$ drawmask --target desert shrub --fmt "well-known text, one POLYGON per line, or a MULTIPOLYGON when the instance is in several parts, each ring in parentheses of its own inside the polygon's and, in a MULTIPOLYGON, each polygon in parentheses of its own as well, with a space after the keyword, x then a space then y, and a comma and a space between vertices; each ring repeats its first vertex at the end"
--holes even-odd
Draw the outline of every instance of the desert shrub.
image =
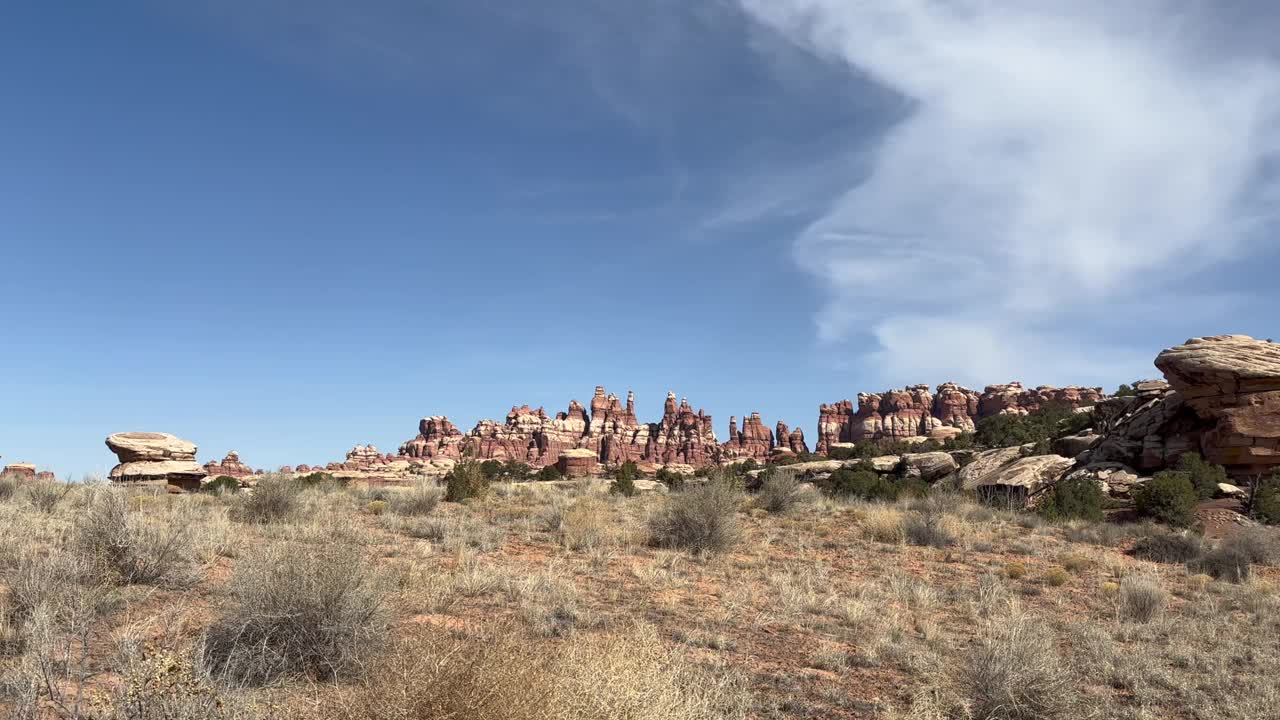
POLYGON ((130 511, 126 494, 116 490, 96 490, 86 507, 76 518, 72 537, 73 547, 90 560, 105 582, 180 587, 194 582, 194 546, 185 519, 176 518, 168 522, 154 521, 130 511))
POLYGON ((650 518, 649 527, 652 544, 663 547, 680 548, 693 552, 710 554, 726 551, 737 542, 740 532, 737 515, 738 491, 723 482, 710 482, 668 497, 661 509, 650 518))
POLYGON ((1054 637, 1048 630, 1020 615, 990 621, 970 651, 966 661, 957 664, 958 686, 967 695, 970 717, 988 720, 1055 720, 1073 718, 1078 696, 1072 674, 1057 653, 1054 637))
POLYGON ((373 500, 366 504, 365 509, 367 513, 377 516, 381 516, 386 510, 389 504, 384 500, 373 500))
POLYGON ((490 459, 480 462, 479 469, 484 478, 490 482, 500 478, 503 468, 503 463, 495 459, 490 459))
POLYGON ((338 478, 327 472, 317 471, 295 477, 292 481, 302 489, 314 489, 326 492, 330 492, 342 489, 347 485, 347 480, 343 478, 338 478))
POLYGON ((1266 528, 1248 527, 1242 527, 1222 541, 1222 546, 1234 549, 1246 558, 1252 565, 1273 565, 1280 564, 1280 534, 1266 528))
POLYGON ((668 469, 664 467, 658 470, 656 474, 655 479, 665 485, 671 490, 683 490, 687 478, 683 474, 668 469))
POLYGON ((1239 583, 1248 579, 1251 569, 1250 557, 1240 548, 1229 545, 1222 545, 1207 552, 1202 556, 1188 563, 1189 571, 1207 574, 1215 579, 1224 580, 1234 583, 1239 583))
POLYGON ((355 547, 342 544, 314 544, 301 551, 295 546, 280 543, 263 546, 239 562, 229 585, 231 603, 205 632, 203 656, 213 675, 238 683, 261 685, 289 677, 335 678, 349 675, 384 647, 387 619, 382 584, 355 547))
POLYGON ((534 480, 545 482, 557 481, 563 478, 558 468, 554 465, 543 466, 536 474, 534 480))
POLYGON ((1184 473, 1190 481, 1200 499, 1211 499, 1218 491, 1218 484, 1227 483, 1228 479, 1225 470, 1222 466, 1209 463, 1202 458, 1198 453, 1190 452, 1180 456, 1176 468, 1176 472, 1184 473))
POLYGON ((1194 522, 1194 509, 1198 499, 1197 492, 1186 474, 1175 471, 1163 471, 1138 488, 1134 495, 1135 508, 1140 515, 1177 527, 1188 527, 1194 522))
POLYGON ((631 498, 640 492, 635 485, 635 480, 640 474, 634 461, 627 460, 615 471, 613 480, 608 491, 612 494, 619 494, 631 498))
POLYGON ((821 486, 827 494, 838 497, 854 497, 866 500, 875 500, 892 501, 898 497, 898 489, 894 483, 865 465, 854 467, 844 467, 833 472, 829 478, 822 482, 821 486))
POLYGON ((895 507, 887 506, 871 506, 860 514, 860 526, 863 535, 879 542, 898 544, 905 542, 905 517, 903 512, 895 507))
POLYGON ((239 501, 229 512, 229 517, 238 522, 263 524, 279 521, 289 516, 297 509, 299 492, 306 485, 278 476, 269 476, 260 480, 249 494, 241 495, 239 501))
POLYGON ((1154 562, 1176 564, 1186 563, 1199 557, 1203 551, 1203 542, 1199 537, 1188 532, 1170 532, 1157 527, 1151 527, 1137 540, 1131 553, 1136 557, 1154 562))
POLYGON ((804 497, 800 482, 790 473, 781 473, 773 469, 768 469, 762 474, 760 489, 755 499, 755 504, 759 507, 772 514, 784 514, 790 512, 803 501, 804 497))
POLYGON ((692 665, 679 652, 669 649, 651 628, 643 627, 603 635, 571 636, 566 641, 554 643, 525 637, 518 628, 500 625, 466 637, 433 628, 420 628, 405 638, 368 673, 369 681, 341 695, 337 716, 356 720, 462 718, 487 718, 491 720, 600 720, 626 718, 630 720, 744 720, 751 702, 738 678, 711 674, 692 665))
POLYGON ((1251 516, 1259 522, 1269 525, 1280 525, 1280 470, 1268 478, 1255 480, 1250 503, 1251 516))
POLYGON ((238 492, 240 488, 240 483, 238 479, 228 476, 219 476, 214 479, 202 485, 200 489, 202 493, 218 495, 225 494, 232 494, 238 492))
POLYGON ((1103 504, 1106 497, 1096 481, 1086 477, 1062 479, 1046 493, 1037 506, 1037 512, 1043 517, 1055 522, 1076 519, 1097 522, 1103 520, 1103 504))
POLYGON ((606 506, 598 497, 584 497, 577 500, 559 510, 549 522, 553 530, 559 531, 561 543, 567 548, 575 550, 588 550, 604 546, 610 539, 615 528, 606 506))
POLYGON ((508 481, 513 482, 521 482, 529 480, 533 476, 533 471, 531 467, 525 463, 512 459, 508 459, 503 465, 499 476, 508 481))
POLYGON ((1095 421, 1091 412, 1078 412, 1066 403, 1051 403, 1036 411, 1025 415, 1003 414, 993 415, 978 422, 974 436, 975 443, 987 447, 1006 447, 1033 444, 1039 449, 1047 449, 1050 440, 1077 433, 1091 426, 1095 421))
POLYGON ((17 494, 19 490, 19 481, 10 474, 0 474, 0 502, 6 502, 14 498, 17 494))
POLYGON ((443 493, 439 488, 432 485, 419 483, 409 490, 393 495, 389 501, 391 511, 397 515, 410 516, 421 516, 430 514, 442 499, 443 493))
POLYGON ((1168 594, 1156 579, 1142 576, 1132 575, 1121 579, 1119 590, 1119 610, 1122 617, 1141 623, 1149 622, 1162 612, 1168 601, 1168 594))
POLYGON ((53 481, 34 481, 23 484, 22 489, 26 499, 35 509, 43 513, 50 514, 72 489, 69 484, 53 481))
POLYGON ((1027 574, 1027 569, 1024 563, 1018 562, 1010 562, 1005 565, 1005 575, 1011 579, 1019 579, 1023 577, 1027 574))
POLYGON ((90 717, 113 720, 256 720, 264 717, 243 706, 234 696, 217 687, 189 653, 147 646, 128 651, 121 682, 96 695, 90 703, 94 711, 90 717))
POLYGON ((488 491, 490 483, 483 471, 481 464, 474 461, 464 461, 457 464, 445 478, 446 490, 445 499, 450 502, 461 502, 469 499, 483 497, 488 491))
POLYGON ((912 514, 906 518, 903 524, 903 530, 906 541, 912 545, 940 548, 950 547, 956 544, 956 537, 944 524, 944 514, 930 512, 912 514))
POLYGON ((1044 582, 1051 587, 1059 587, 1065 585, 1070 579, 1070 575, 1066 569, 1062 568, 1052 568, 1044 574, 1044 582))

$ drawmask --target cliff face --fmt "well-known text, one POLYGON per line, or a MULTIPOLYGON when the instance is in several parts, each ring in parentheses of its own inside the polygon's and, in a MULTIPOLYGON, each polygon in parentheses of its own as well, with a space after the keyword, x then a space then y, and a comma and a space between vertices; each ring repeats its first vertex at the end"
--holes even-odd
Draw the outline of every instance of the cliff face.
POLYGON ((848 400, 822 405, 819 410, 817 451, 825 454, 836 443, 852 443, 867 440, 901 440, 918 437, 945 438, 963 432, 972 432, 978 420, 1001 413, 1027 414, 1055 402, 1081 407, 1094 405, 1106 397, 1101 388, 1042 386, 1027 390, 1018 382, 987 386, 981 393, 948 381, 938 386, 933 393, 928 385, 917 385, 881 393, 859 393, 856 406, 848 400))

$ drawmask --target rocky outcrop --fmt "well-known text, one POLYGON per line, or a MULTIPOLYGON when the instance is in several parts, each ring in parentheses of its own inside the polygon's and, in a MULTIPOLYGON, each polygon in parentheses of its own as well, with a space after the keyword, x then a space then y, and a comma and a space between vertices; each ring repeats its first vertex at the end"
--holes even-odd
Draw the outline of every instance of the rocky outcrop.
POLYGON ((556 464, 560 474, 567 478, 577 478, 593 476, 596 472, 598 465, 597 455, 594 451, 587 449, 573 449, 562 452, 559 456, 556 464))
POLYGON ((1200 451, 1211 462, 1227 467, 1237 474, 1267 473, 1280 465, 1280 345, 1242 335, 1219 335, 1188 340, 1185 344, 1162 351, 1154 363, 1164 374, 1172 389, 1202 423, 1198 430, 1200 451))
POLYGON ((18 462, 6 465, 0 473, 0 476, 7 477, 18 480, 35 480, 37 476, 36 465, 29 463, 18 462))
POLYGON ((959 469, 959 464, 948 452, 937 452, 913 453, 906 454, 901 457, 899 467, 904 478, 918 478, 928 483, 934 483, 951 475, 959 469))
POLYGON ((195 460, 197 448, 195 444, 167 433, 145 432, 126 432, 110 435, 106 440, 107 447, 117 456, 119 463, 111 470, 109 477, 113 482, 159 484, 186 490, 197 490, 207 473, 195 460))
POLYGON ((241 461, 237 452, 232 450, 220 461, 212 461, 203 465, 208 476, 214 478, 222 476, 227 476, 235 478, 242 478, 254 475, 255 471, 241 461))
POLYGON ((434 458, 448 458, 457 459, 461 457, 461 448, 463 441, 463 434, 445 416, 431 416, 419 421, 419 435, 400 447, 399 454, 409 457, 429 459, 434 458))
POLYGON ((726 460, 743 460, 750 459, 763 462, 768 459, 774 447, 774 435, 763 423, 760 413, 754 412, 745 418, 740 432, 736 424, 736 418, 731 416, 729 422, 729 438, 723 445, 723 455, 726 460))
POLYGON ((797 455, 808 454, 809 450, 805 438, 803 430, 798 426, 793 430, 789 430, 787 425, 783 421, 778 421, 776 428, 776 433, 777 445, 785 448, 791 453, 797 455))
POLYGON ((1004 496, 1017 503, 1022 503, 1058 481, 1074 464, 1073 460, 1056 455, 1022 457, 1022 448, 1010 447, 979 453, 972 462, 959 470, 958 479, 961 489, 977 491, 979 495, 992 496, 1004 496))
POLYGON ((925 384, 879 393, 858 394, 857 408, 848 400, 819 407, 817 452, 826 453, 836 444, 870 441, 911 441, 917 438, 947 439, 964 432, 972 432, 979 420, 997 414, 1027 414, 1055 402, 1077 407, 1092 406, 1105 397, 1101 388, 1068 387, 1062 388, 1043 386, 1027 391, 1019 382, 988 386, 981 394, 954 383, 942 383, 933 394, 925 384))

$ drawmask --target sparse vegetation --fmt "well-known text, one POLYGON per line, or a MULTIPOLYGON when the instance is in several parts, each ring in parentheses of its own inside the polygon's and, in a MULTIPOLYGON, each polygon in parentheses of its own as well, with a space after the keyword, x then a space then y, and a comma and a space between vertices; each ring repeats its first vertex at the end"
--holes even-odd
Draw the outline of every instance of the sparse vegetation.
POLYGON ((1241 548, 1230 544, 1225 544, 1210 550, 1200 557, 1191 561, 1188 566, 1191 571, 1204 573, 1216 579, 1237 583, 1247 580, 1251 571, 1251 560, 1247 553, 1241 548))
POLYGON ((123 491, 103 488, 94 490, 75 522, 73 537, 74 547, 88 560, 105 583, 155 585, 178 587, 185 586, 195 581, 193 546, 188 527, 182 522, 163 523, 153 522, 129 510, 127 497, 123 491))
POLYGON ((1189 562, 1199 557, 1203 551, 1203 540, 1188 531, 1171 531, 1151 525, 1143 535, 1138 538, 1133 549, 1133 556, 1159 563, 1181 564, 1189 562))
POLYGON ((712 554, 723 552, 732 547, 739 539, 740 529, 737 517, 738 491, 723 482, 710 482, 675 494, 667 499, 663 507, 652 516, 649 527, 653 544, 663 547, 684 549, 695 553, 712 554))
POLYGON ((535 475, 535 480, 543 482, 549 482, 561 480, 562 476, 558 468, 554 465, 549 465, 541 468, 535 475))
POLYGON ((638 468, 633 461, 628 460, 621 464, 615 473, 608 492, 612 494, 622 495, 626 497, 632 497, 640 493, 634 482, 639 476, 638 468))
POLYGON ((1173 471, 1164 471, 1157 474, 1134 493, 1134 503, 1136 511, 1143 516, 1176 527, 1188 527, 1194 522, 1194 510, 1198 496, 1190 478, 1184 473, 1173 471))
POLYGON ((430 514, 438 505, 444 494, 440 489, 432 484, 418 483, 409 489, 392 495, 389 501, 390 508, 393 513, 406 516, 424 516, 430 514))
POLYGON ((468 460, 460 462, 450 471, 445 480, 446 490, 445 499, 450 502, 462 502, 470 499, 483 497, 489 491, 490 481, 485 474, 480 463, 468 460))

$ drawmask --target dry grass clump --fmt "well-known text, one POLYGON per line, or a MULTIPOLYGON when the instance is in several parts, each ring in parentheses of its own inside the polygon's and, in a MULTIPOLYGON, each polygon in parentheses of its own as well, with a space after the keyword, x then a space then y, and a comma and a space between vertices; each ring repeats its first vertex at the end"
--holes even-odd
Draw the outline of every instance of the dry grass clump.
POLYGON ((576 637, 558 645, 524 639, 517 627, 496 627, 478 636, 458 637, 436 629, 423 629, 394 649, 368 675, 368 683, 343 695, 339 716, 356 720, 436 720, 444 718, 484 718, 488 720, 733 720, 746 717, 749 701, 738 682, 694 670, 678 653, 666 649, 652 629, 641 627, 627 632, 591 637, 576 637))
POLYGON ((1057 653, 1053 635, 1046 627, 1032 621, 1023 613, 1015 611, 988 623, 964 662, 958 663, 958 686, 965 699, 971 717, 987 720, 1055 720, 1059 718, 1074 718, 1079 702, 1073 674, 1057 653))
POLYGON ((420 483, 408 490, 391 495, 388 500, 391 511, 397 515, 408 516, 424 516, 430 514, 443 499, 444 491, 433 484, 420 483))
POLYGON ((20 486, 18 480, 10 474, 0 474, 0 502, 7 502, 13 499, 17 495, 20 486))
POLYGON ((766 471, 759 491, 755 498, 755 505, 771 514, 786 514, 794 510, 806 501, 808 493, 793 473, 782 473, 775 471, 766 471))
POLYGON ((250 493, 240 493, 229 514, 230 519, 245 523, 262 524, 280 521, 293 514, 299 504, 299 497, 302 486, 288 478, 277 476, 269 476, 259 480, 250 493))
POLYGON ((76 518, 72 538, 74 548, 93 563, 106 582, 179 587, 188 585, 196 581, 194 548, 188 522, 151 519, 130 511, 127 495, 119 490, 102 488, 93 490, 85 507, 76 518))
POLYGON ((902 511, 892 506, 877 504, 870 504, 860 514, 860 527, 863 535, 870 539, 880 542, 894 544, 900 544, 906 541, 905 524, 905 516, 902 511))
POLYGON ((1280 564, 1280 532, 1274 529, 1261 527, 1245 527, 1238 530, 1222 542, 1222 547, 1230 548, 1236 551, 1254 565, 1273 565, 1280 564))
POLYGON ((1140 623, 1148 623, 1157 617, 1164 609, 1167 604, 1169 595, 1156 578, 1136 575, 1123 578, 1120 583, 1119 592, 1119 609, 1121 617, 1140 623))
POLYGON ((602 547, 609 543, 614 534, 614 524, 609 515, 609 509, 603 499, 592 496, 583 496, 564 506, 554 506, 549 523, 559 535, 561 544, 570 550, 590 550, 602 547))
POLYGON ((1134 557, 1160 563, 1180 564, 1189 562, 1200 556, 1205 548, 1203 542, 1199 537, 1188 532, 1173 532, 1151 525, 1143 535, 1139 537, 1133 549, 1134 557))
POLYGON ((945 516, 939 512, 926 511, 919 513, 913 513, 905 518, 903 525, 903 533, 907 542, 912 545, 939 548, 953 547, 957 541, 956 535, 949 529, 945 516))
POLYGON ((1241 583, 1249 578, 1251 569, 1250 558, 1242 548, 1232 545, 1225 544, 1209 551, 1188 563, 1188 568, 1193 571, 1207 574, 1215 579, 1224 580, 1234 583, 1241 583))
POLYGON ((46 514, 51 514, 72 489, 71 485, 55 481, 33 481, 21 484, 22 493, 27 501, 37 510, 46 514))
POLYGON ((737 514, 740 493, 725 482, 713 482, 668 496, 662 508, 650 518, 649 528, 652 544, 662 547, 678 548, 701 554, 714 554, 726 551, 738 541, 741 532, 737 514))
POLYGON ((299 548, 283 542, 266 545, 240 561, 230 582, 231 603, 205 633, 203 658, 215 675, 240 683, 260 685, 295 676, 330 678, 350 675, 384 646, 387 623, 383 589, 377 576, 355 547, 343 544, 321 544, 299 548))

